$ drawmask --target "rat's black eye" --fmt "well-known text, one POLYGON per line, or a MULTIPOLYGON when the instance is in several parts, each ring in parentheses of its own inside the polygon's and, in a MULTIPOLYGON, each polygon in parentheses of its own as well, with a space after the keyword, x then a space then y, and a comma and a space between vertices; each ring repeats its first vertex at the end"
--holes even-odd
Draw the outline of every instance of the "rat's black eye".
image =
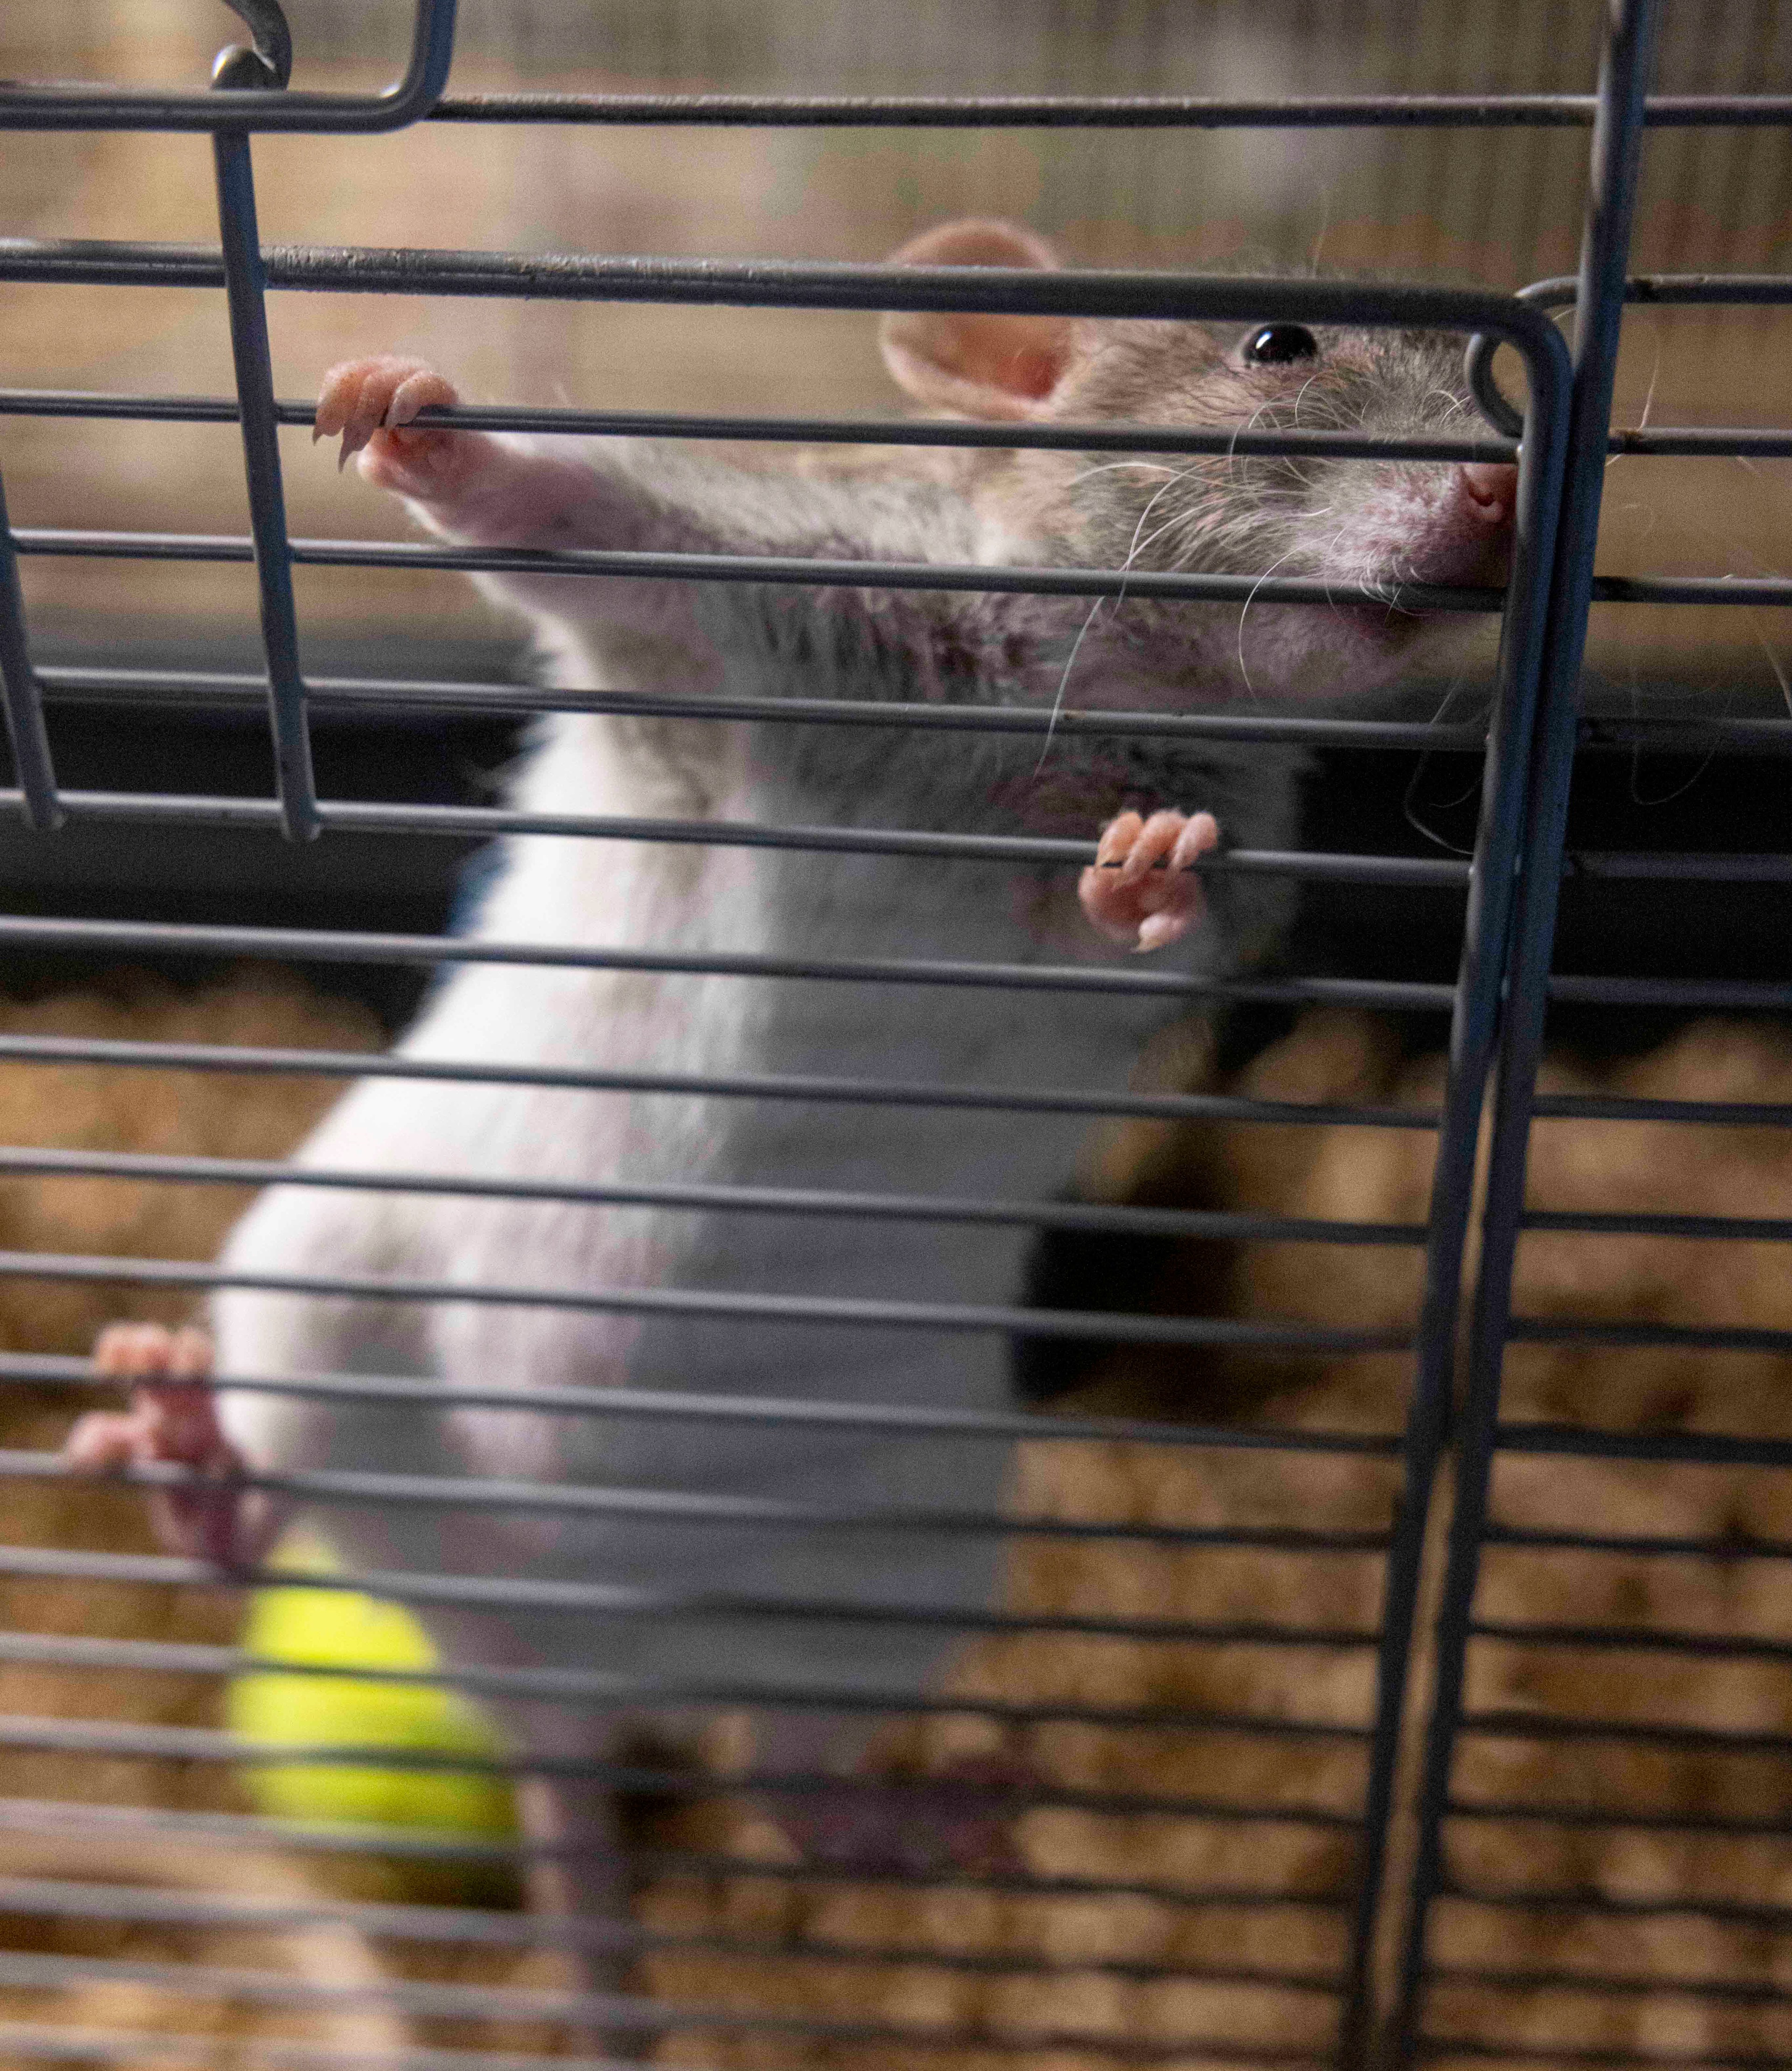
POLYGON ((1291 323, 1277 323, 1264 326, 1249 337, 1243 347, 1243 356, 1248 362, 1277 365, 1318 357, 1319 348, 1313 333, 1304 326, 1291 323))

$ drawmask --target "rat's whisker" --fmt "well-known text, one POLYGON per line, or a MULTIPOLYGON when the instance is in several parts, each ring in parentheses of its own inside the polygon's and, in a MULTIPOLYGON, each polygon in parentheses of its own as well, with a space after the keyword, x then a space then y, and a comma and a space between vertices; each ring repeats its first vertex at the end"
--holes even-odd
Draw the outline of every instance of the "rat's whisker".
POLYGON ((1256 695, 1245 660, 1244 647, 1246 619, 1252 605, 1263 584, 1273 573, 1275 569, 1299 550, 1298 544, 1290 547, 1261 572, 1241 606, 1237 633, 1236 650, 1240 671, 1248 692, 1254 700, 1256 695))

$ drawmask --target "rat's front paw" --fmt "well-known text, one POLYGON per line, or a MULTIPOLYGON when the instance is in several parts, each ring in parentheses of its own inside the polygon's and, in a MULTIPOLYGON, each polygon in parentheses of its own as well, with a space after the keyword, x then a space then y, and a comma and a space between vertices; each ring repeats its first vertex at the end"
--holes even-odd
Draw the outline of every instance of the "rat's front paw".
POLYGON ((274 1520, 265 1497, 240 1485, 246 1463, 219 1424, 210 1381, 213 1351, 209 1336, 194 1327, 172 1331, 160 1325, 124 1323, 109 1326, 96 1341, 92 1361, 97 1376, 133 1384, 129 1409, 121 1413, 95 1413, 79 1419, 64 1443, 64 1458, 76 1471, 96 1474, 133 1466, 172 1464, 186 1467, 203 1480, 152 1491, 150 1508, 159 1536, 171 1550, 232 1569, 253 1565, 272 1539, 274 1520))
POLYGON ((1040 1774, 1025 1760, 1005 1754, 958 1757, 926 1778, 877 1778, 866 1774, 785 1804, 776 1816, 785 1835, 809 1859, 873 1876, 881 1871, 935 1878, 951 1871, 981 1875, 1015 1874, 1024 1868, 1015 1836, 1015 1821, 1044 1786, 1040 1774))
POLYGON ((1191 867, 1200 855, 1218 846, 1219 827, 1212 814, 1163 810, 1146 818, 1134 810, 1121 814, 1102 830, 1095 864, 1084 870, 1078 892, 1085 916, 1105 933, 1144 953, 1160 948, 1177 939, 1199 915, 1203 902, 1200 885, 1191 867))
POLYGON ((411 423, 419 412, 431 406, 453 407, 459 400, 453 384, 421 362, 382 355, 346 361, 332 368, 323 383, 314 424, 314 440, 342 434, 339 466, 361 452, 360 471, 369 482, 400 494, 426 498, 440 493, 459 474, 470 435, 438 426, 419 427, 411 423))

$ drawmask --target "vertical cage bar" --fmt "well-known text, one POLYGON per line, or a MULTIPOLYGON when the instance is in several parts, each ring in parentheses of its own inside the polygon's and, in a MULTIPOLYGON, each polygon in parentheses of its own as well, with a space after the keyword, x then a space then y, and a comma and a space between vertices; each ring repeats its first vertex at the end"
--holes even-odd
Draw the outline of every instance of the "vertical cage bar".
POLYGON ((277 789, 285 830, 289 839, 310 839, 319 831, 304 683, 301 670, 264 299, 265 280, 258 234, 248 135, 242 130, 219 130, 213 139, 222 248, 268 677, 277 789))
POLYGON ((1657 18, 1655 0, 1612 0, 1610 31, 1601 65, 1580 272, 1568 460, 1544 665, 1542 712, 1535 744, 1505 1029, 1501 1044, 1481 1258, 1463 1408, 1458 1426, 1454 1515, 1436 1640, 1437 1692, 1425 1740, 1411 1905, 1392 2028, 1392 2062, 1410 2064, 1419 2036, 1430 1908, 1441 1879, 1443 1821, 1460 1718, 1470 1610, 1477 1581, 1526 1172, 1532 1106, 1542 1047, 1579 707, 1579 678, 1585 642, 1648 80, 1657 18))
POLYGON ((1491 736, 1451 1030, 1450 1066, 1433 1172, 1418 1349, 1403 1446, 1402 1488, 1384 1583, 1376 1724, 1365 1788, 1362 1849, 1341 2028, 1340 2061, 1351 2065, 1368 2061, 1375 2037, 1377 1954, 1389 1935, 1389 1839, 1398 1775, 1410 1734, 1404 1731, 1431 1499, 1449 1430, 1464 1249, 1472 1212, 1476 1154, 1487 1076, 1498 1036, 1533 728, 1547 651, 1548 593, 1568 437, 1569 372, 1566 348, 1549 332, 1552 347, 1527 355, 1531 392, 1522 441, 1511 576, 1496 678, 1495 723, 1491 736))
POLYGON ((0 694, 27 823, 35 829, 48 831, 60 825, 64 816, 58 797, 42 704, 41 688, 30 655, 23 597, 2 485, 0 482, 0 694))

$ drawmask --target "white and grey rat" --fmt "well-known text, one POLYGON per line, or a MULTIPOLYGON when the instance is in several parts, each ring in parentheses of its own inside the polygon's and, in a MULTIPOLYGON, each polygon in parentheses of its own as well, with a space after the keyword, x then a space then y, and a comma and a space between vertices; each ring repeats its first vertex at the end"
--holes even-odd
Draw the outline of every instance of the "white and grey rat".
MULTIPOLYGON (((1228 880, 1204 904, 1189 865, 1217 839, 1285 846, 1294 833, 1294 767, 1266 750, 1161 740, 1039 736, 558 715, 546 721, 510 793, 527 811, 1100 837, 1100 864, 1081 877, 1007 863, 555 838, 512 838, 470 931, 494 941, 1019 965, 1123 959, 1127 945, 1222 968, 1261 953, 1279 917, 1275 893, 1228 880)), ((155 1499, 170 1542, 240 1565, 266 1550, 280 1507, 227 1484, 232 1470, 371 1466, 879 1512, 994 1510, 1006 1467, 1001 1447, 773 1425, 347 1406, 205 1387, 214 1353, 225 1376, 353 1372, 437 1376, 464 1386, 566 1384, 978 1409, 1005 1406, 1007 1339, 999 1332, 273 1294, 225 1288, 211 1304, 211 1335, 127 1325, 101 1336, 99 1368, 137 1385, 130 1409, 84 1419, 69 1446, 83 1467, 174 1458, 212 1470, 226 1487, 155 1499)), ((351 361, 326 378, 316 423, 433 531, 458 543, 1297 574, 1381 587, 1501 579, 1516 477, 1510 466, 953 449, 765 461, 650 442, 494 435, 410 422, 455 391, 413 361, 351 361)), ((1381 608, 1200 604, 603 578, 524 571, 479 578, 490 596, 531 622, 552 681, 572 687, 1051 706, 1071 678, 1079 707, 1153 712, 1367 691, 1400 675, 1440 621, 1381 608)), ((426 1614, 450 1659, 597 1667, 654 1688, 735 1685, 913 1696, 937 1667, 943 1638, 926 1623, 732 1613, 717 1597, 979 1611, 994 1588, 995 1537, 392 1507, 328 1509, 319 1523, 352 1567, 585 1580, 668 1607, 576 1617, 459 1609, 426 1614)), ((445 982, 401 1046, 410 1057, 697 1073, 1121 1089, 1165 1001, 1125 994, 470 965, 445 982)), ((594 1093, 379 1077, 355 1087, 297 1154, 297 1165, 601 1184, 670 1180, 1038 1200, 1065 1189, 1085 1128, 1077 1118, 921 1105, 594 1093)), ((639 1288, 999 1306, 1019 1287, 1026 1231, 975 1223, 659 1209, 289 1185, 264 1193, 226 1246, 225 1273, 342 1274, 593 1293, 639 1288)), ((989 421, 1334 426, 1392 433, 1455 429, 1470 415, 1455 340, 1276 323, 1232 342, 1192 323, 915 313, 885 320, 884 355, 908 395, 931 411, 989 421)), ((1051 267, 1053 253, 1020 228, 966 222, 924 236, 896 256, 914 264, 1051 267)), ((615 1749, 619 1715, 546 1705, 506 1708, 523 1750, 598 1759, 615 1749)), ((760 1755, 771 1769, 850 1761, 863 1742, 820 1708, 774 1715, 760 1755)), ((604 1794, 564 1783, 552 1793, 560 1831, 602 1836, 604 1794)), ((593 1871, 573 1902, 613 1903, 609 1880, 593 1871)), ((798 1834, 822 1846, 830 1822, 813 1804, 798 1834)), ((688 1725, 671 1701, 625 1714, 688 1725)), ((855 1847, 883 1843, 843 1813, 855 1847)))

